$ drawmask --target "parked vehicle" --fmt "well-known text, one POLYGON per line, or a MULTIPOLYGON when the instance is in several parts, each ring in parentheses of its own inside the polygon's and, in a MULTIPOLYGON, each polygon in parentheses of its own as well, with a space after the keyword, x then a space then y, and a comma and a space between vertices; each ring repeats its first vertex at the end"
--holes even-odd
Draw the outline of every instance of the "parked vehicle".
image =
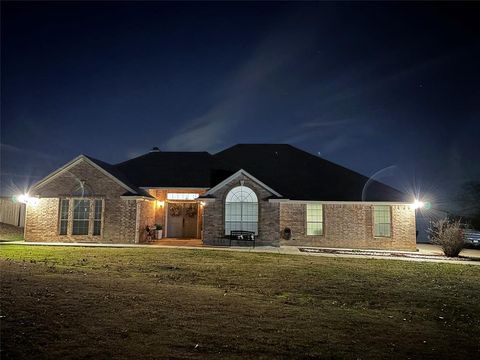
POLYGON ((465 245, 469 247, 480 247, 480 231, 471 229, 465 229, 464 232, 464 237, 465 245))

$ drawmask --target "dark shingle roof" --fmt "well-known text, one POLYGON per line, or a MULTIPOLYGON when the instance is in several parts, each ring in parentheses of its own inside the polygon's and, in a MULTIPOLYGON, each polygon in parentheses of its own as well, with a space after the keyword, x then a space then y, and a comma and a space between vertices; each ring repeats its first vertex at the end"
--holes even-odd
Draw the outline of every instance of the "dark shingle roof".
POLYGON ((369 179, 358 173, 287 144, 239 144, 217 153, 215 158, 222 160, 223 164, 228 164, 232 170, 242 168, 287 198, 298 200, 353 201, 408 201, 405 194, 391 187, 376 181, 370 181, 365 191, 365 198, 362 199, 362 194, 369 179))
POLYGON ((286 198, 294 200, 355 201, 409 201, 405 194, 391 187, 376 181, 371 181, 363 175, 287 144, 238 144, 213 155, 206 152, 170 152, 154 151, 118 164, 112 165, 90 158, 124 183, 139 191, 144 191, 139 187, 188 187, 211 188, 242 168, 286 198), (362 193, 367 196, 362 198, 362 193))
POLYGON ((213 157, 207 152, 171 152, 154 151, 124 162, 114 165, 117 170, 127 175, 129 180, 140 187, 196 187, 207 188, 211 187, 211 172, 213 157))

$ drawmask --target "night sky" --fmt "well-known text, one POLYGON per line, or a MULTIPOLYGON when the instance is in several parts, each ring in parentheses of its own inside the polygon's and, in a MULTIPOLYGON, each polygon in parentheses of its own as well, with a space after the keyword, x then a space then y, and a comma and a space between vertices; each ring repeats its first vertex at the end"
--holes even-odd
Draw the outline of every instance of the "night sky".
POLYGON ((418 191, 441 204, 466 181, 480 179, 480 4, 412 3, 194 3, 50 3, 2 2, 1 49, 1 193, 7 195, 20 192, 56 168, 82 153, 113 163, 146 153, 153 145, 165 150, 205 150, 214 152, 238 143, 288 143, 407 191, 418 191))

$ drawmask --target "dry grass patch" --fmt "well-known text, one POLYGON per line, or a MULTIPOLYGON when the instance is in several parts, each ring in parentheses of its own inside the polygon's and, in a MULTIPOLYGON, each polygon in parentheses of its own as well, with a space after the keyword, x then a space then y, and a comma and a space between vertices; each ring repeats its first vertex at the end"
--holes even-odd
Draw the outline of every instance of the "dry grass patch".
POLYGON ((0 242, 5 241, 23 241, 24 239, 23 237, 24 229, 23 227, 19 227, 8 224, 2 223, 0 223, 0 242))

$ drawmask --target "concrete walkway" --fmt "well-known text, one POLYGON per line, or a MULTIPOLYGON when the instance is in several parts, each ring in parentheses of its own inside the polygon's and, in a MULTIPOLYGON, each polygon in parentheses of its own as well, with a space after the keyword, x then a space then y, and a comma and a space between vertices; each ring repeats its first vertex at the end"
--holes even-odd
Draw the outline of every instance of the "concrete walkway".
POLYGON ((285 246, 278 247, 264 246, 254 248, 250 247, 226 247, 198 245, 190 246, 186 244, 178 245, 153 243, 151 244, 109 244, 87 243, 62 243, 40 242, 13 241, 11 242, 0 242, 0 246, 10 244, 32 246, 60 246, 83 247, 124 248, 162 248, 231 251, 266 253, 272 253, 294 255, 331 257, 338 258, 350 258, 373 259, 445 263, 468 265, 480 265, 480 250, 470 249, 463 250, 459 258, 453 259, 442 256, 442 251, 438 246, 427 244, 417 244, 417 252, 378 250, 368 250, 329 248, 285 246))
MULTIPOLYGON (((443 255, 443 251, 442 251, 440 246, 424 243, 418 243, 417 246, 418 252, 422 254, 437 255, 443 255)), ((464 248, 460 254, 461 256, 471 258, 478 258, 480 261, 480 249, 464 248)))
POLYGON ((427 246, 421 246, 416 252, 400 251, 376 250, 343 249, 335 248, 315 248, 309 247, 299 248, 298 251, 305 252, 309 255, 339 257, 377 259, 425 262, 449 263, 466 265, 480 265, 480 250, 466 249, 462 252, 458 258, 449 258, 443 255, 443 252, 438 248, 428 244, 423 244, 427 246))

